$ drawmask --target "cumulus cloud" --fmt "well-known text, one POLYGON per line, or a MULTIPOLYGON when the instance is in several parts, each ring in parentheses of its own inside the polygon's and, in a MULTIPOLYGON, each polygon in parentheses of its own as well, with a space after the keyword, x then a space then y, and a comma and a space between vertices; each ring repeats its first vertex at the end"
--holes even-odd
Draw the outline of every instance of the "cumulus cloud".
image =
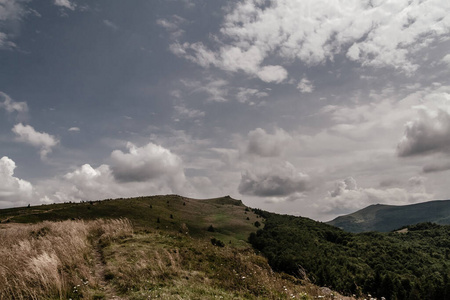
POLYGON ((357 186, 356 181, 353 177, 349 177, 340 182, 335 183, 335 189, 329 193, 331 197, 337 197, 343 195, 346 191, 353 190, 357 190, 357 186))
POLYGON ((225 17, 219 34, 213 37, 214 47, 209 48, 202 43, 174 43, 171 47, 173 53, 206 67, 213 66, 229 71, 243 71, 268 82, 281 82, 286 78, 287 72, 281 65, 273 66, 263 65, 267 58, 278 58, 284 61, 298 60, 308 65, 322 64, 340 54, 364 66, 379 67, 390 67, 401 70, 409 74, 415 71, 418 66, 415 60, 415 54, 424 49, 433 42, 438 41, 447 35, 450 27, 450 16, 446 13, 450 8, 450 4, 444 0, 380 2, 355 1, 345 2, 321 0, 317 1, 305 1, 275 0, 262 2, 257 0, 239 1, 225 17))
POLYGON ((37 132, 32 126, 19 123, 14 126, 12 130, 17 136, 17 140, 24 143, 29 144, 37 148, 40 148, 40 153, 41 159, 45 159, 48 154, 52 152, 52 148, 56 146, 60 142, 57 138, 47 133, 43 132, 37 132))
POLYGON ((181 159, 169 150, 155 144, 150 143, 142 147, 138 147, 131 143, 127 144, 128 153, 125 153, 120 150, 116 150, 111 153, 111 168, 114 176, 118 181, 125 182, 142 182, 157 178, 163 178, 167 177, 168 180, 172 180, 176 184, 182 185, 184 178, 184 172, 181 159))
POLYGON ((255 172, 247 170, 241 175, 241 180, 238 189, 241 194, 246 195, 250 195, 264 197, 286 197, 298 193, 302 193, 310 189, 310 177, 306 174, 298 171, 292 164, 286 162, 281 164, 276 165, 272 168, 267 170, 255 172))
POLYGON ((170 151, 158 145, 150 143, 142 147, 138 147, 131 143, 127 143, 128 152, 124 153, 120 150, 112 151, 110 158, 111 163, 94 167, 89 164, 85 164, 62 176, 40 183, 39 187, 39 194, 44 195, 41 200, 47 202, 60 202, 103 199, 107 198, 128 197, 156 194, 181 193, 188 194, 192 191, 192 187, 186 180, 181 159, 170 151))
POLYGON ((280 128, 276 128, 274 133, 272 134, 267 133, 264 129, 258 128, 248 133, 248 142, 245 153, 265 157, 273 157, 280 156, 289 143, 291 142, 292 138, 287 132, 280 128))
POLYGON ((448 153, 450 150, 450 113, 441 109, 433 110, 428 109, 425 107, 420 107, 418 110, 418 118, 415 120, 407 123, 404 135, 397 146, 397 152, 400 157, 404 157, 424 154, 438 152, 448 153))
POLYGON ((54 4, 57 6, 61 7, 66 8, 73 11, 76 7, 76 4, 72 2, 69 0, 54 0, 54 4))
POLYGON ((333 190, 328 192, 328 195, 325 199, 324 207, 328 207, 329 212, 335 214, 343 214, 350 213, 363 208, 372 204, 378 204, 403 205, 427 201, 432 199, 433 195, 427 193, 424 184, 426 178, 420 177, 413 177, 408 180, 408 184, 404 187, 395 187, 383 189, 371 188, 362 188, 358 187, 355 178, 349 177, 341 181, 336 182, 333 190))
POLYGON ((71 172, 70 172, 63 176, 63 181, 58 184, 61 189, 53 193, 53 197, 56 202, 76 201, 85 200, 91 200, 105 198, 116 197, 118 196, 117 189, 117 184, 116 184, 110 168, 108 165, 102 165, 97 168, 93 168, 90 164, 85 164, 71 172))
POLYGON ((0 159, 0 207, 4 207, 21 206, 26 205, 30 201, 33 192, 33 188, 31 184, 27 181, 14 177, 14 171, 16 167, 15 162, 11 159, 5 156, 0 159))
POLYGON ((298 84, 297 87, 298 91, 299 90, 303 93, 311 93, 313 92, 315 88, 312 82, 310 81, 306 78, 302 78, 298 84))
POLYGON ((286 79, 288 75, 288 72, 282 66, 276 65, 271 65, 269 66, 265 66, 260 69, 256 74, 262 81, 267 82, 272 82, 279 83, 286 79))

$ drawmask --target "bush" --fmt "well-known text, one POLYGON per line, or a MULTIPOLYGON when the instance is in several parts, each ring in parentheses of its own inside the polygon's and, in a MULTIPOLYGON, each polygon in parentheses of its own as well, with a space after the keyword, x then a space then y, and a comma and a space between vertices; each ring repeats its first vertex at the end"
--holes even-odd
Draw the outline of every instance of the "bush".
POLYGON ((223 247, 226 245, 220 240, 215 238, 213 238, 212 237, 211 242, 214 246, 223 247))

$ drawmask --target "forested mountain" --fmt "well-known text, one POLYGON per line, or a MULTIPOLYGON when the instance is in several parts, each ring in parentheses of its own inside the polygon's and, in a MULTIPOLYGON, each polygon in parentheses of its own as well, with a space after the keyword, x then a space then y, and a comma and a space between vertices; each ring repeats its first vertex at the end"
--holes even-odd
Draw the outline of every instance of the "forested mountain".
POLYGON ((305 218, 274 214, 255 210, 266 219, 264 228, 250 235, 250 243, 267 257, 270 265, 276 270, 285 272, 308 279, 316 284, 329 287, 347 294, 354 294, 358 296, 370 294, 379 298, 394 299, 434 299, 438 300, 450 299, 449 269, 450 227, 428 223, 423 223, 404 228, 400 232, 384 233, 371 232, 355 234, 346 232, 335 227, 305 218))
POLYGON ((381 204, 373 205, 367 207, 354 213, 339 217, 326 223, 350 232, 364 232, 371 231, 388 232, 404 226, 426 222, 430 222, 443 225, 450 225, 450 200, 438 200, 434 201, 402 206, 382 205, 381 204))

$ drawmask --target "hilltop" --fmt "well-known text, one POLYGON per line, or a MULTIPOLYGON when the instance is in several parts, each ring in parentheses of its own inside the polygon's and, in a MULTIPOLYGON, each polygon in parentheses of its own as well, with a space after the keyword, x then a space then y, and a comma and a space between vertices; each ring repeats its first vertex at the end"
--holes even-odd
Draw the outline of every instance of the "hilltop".
POLYGON ((264 227, 264 219, 238 200, 227 197, 202 200, 192 199, 176 195, 134 198, 45 205, 0 210, 0 238, 3 242, 0 246, 0 265, 5 267, 0 273, 0 299, 19 299, 23 298, 44 299, 147 299, 152 298, 175 299, 289 299, 313 299, 320 296, 325 299, 354 299, 341 296, 327 288, 321 288, 306 280, 281 272, 274 272, 266 259, 255 251, 248 242, 249 235, 264 227))
POLYGON ((444 225, 450 224, 450 200, 437 200, 422 203, 400 206, 385 205, 379 204, 369 206, 354 213, 338 217, 331 221, 327 222, 327 224, 335 226, 349 232, 365 232, 370 231, 387 232, 398 229, 405 226, 428 222, 444 225))

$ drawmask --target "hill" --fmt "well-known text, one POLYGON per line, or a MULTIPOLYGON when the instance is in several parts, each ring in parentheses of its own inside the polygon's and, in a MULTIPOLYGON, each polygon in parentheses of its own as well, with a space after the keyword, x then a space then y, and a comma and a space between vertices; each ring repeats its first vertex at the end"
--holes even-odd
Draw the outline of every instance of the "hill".
POLYGON ((403 206, 382 205, 380 204, 370 206, 351 214, 338 217, 331 221, 327 222, 327 224, 335 226, 349 232, 363 232, 372 231, 387 232, 398 229, 405 226, 426 222, 430 222, 443 225, 450 225, 450 200, 439 200, 403 206))
POLYGON ((351 299, 288 274, 273 272, 266 259, 255 252, 247 241, 249 235, 264 226, 264 219, 238 200, 227 197, 203 200, 192 199, 174 195, 57 204, 0 210, 0 299, 147 299, 151 298, 174 299, 286 299, 290 298, 303 299, 333 299, 335 295, 342 299, 351 299))

